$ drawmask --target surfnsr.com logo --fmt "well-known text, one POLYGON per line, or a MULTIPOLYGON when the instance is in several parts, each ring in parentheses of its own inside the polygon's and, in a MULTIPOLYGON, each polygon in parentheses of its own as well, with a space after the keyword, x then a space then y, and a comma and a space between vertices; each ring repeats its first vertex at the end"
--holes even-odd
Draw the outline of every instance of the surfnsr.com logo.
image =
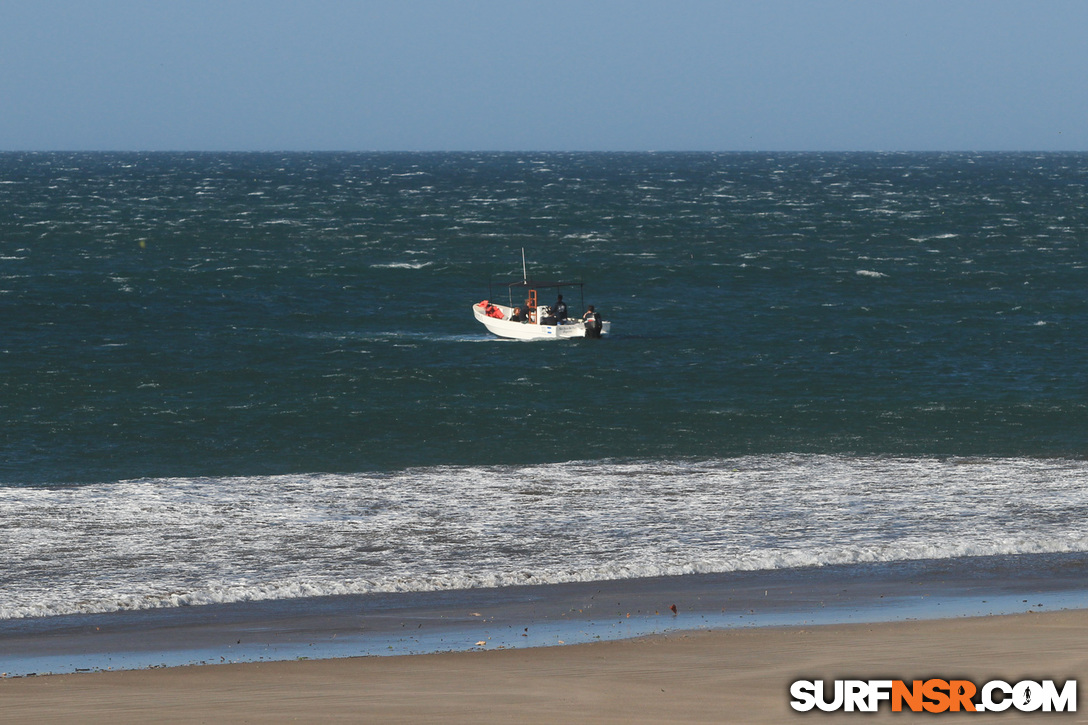
POLYGON ((1060 686, 1052 680, 1009 682, 994 679, 979 686, 968 680, 933 679, 908 681, 901 680, 836 680, 830 683, 820 680, 797 680, 790 686, 791 706, 795 711, 806 712, 816 709, 826 712, 877 712, 883 703, 888 703, 892 712, 904 711, 937 713, 952 712, 1000 712, 1012 709, 1024 712, 1075 712, 1077 701, 1077 680, 1067 680, 1060 686))

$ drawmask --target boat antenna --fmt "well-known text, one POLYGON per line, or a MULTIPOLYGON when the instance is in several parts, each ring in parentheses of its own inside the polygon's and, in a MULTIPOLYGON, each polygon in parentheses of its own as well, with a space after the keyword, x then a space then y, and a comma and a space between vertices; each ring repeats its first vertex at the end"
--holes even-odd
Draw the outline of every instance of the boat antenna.
POLYGON ((527 285, 527 271, 525 259, 525 252, 524 247, 521 250, 522 254, 523 268, 523 283, 527 285))

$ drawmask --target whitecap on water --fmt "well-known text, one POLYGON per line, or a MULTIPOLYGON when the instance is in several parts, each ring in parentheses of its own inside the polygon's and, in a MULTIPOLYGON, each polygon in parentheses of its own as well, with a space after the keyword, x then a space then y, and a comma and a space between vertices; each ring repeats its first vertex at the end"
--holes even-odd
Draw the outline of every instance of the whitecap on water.
POLYGON ((420 262, 416 263, 402 262, 396 262, 394 263, 381 263, 371 264, 370 267, 376 269, 421 269, 432 265, 432 262, 420 262))

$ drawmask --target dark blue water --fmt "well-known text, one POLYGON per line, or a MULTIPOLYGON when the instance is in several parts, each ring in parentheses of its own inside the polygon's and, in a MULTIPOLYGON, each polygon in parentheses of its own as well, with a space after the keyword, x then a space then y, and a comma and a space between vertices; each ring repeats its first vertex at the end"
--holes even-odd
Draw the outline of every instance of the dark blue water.
POLYGON ((573 459, 698 458, 781 452, 936 455, 1081 456, 1087 447, 1088 154, 5 154, 0 158, 0 479, 9 484, 105 481, 136 477, 382 470, 418 465, 549 462, 573 459), (615 327, 612 340, 555 345, 490 343, 468 307, 488 295, 488 281, 519 278, 523 246, 533 275, 580 279, 615 327))
POLYGON ((1051 566, 1033 555, 1088 552, 1088 210, 1088 154, 95 154, 0 154, 0 618, 386 591, 418 591, 863 563, 942 560, 968 573, 980 557, 1014 555, 1028 573, 1051 566), (491 284, 520 278, 523 247, 532 277, 584 280, 587 296, 567 295, 573 314, 594 303, 613 324, 605 340, 514 342, 493 338, 472 318, 471 305, 499 294, 491 284))

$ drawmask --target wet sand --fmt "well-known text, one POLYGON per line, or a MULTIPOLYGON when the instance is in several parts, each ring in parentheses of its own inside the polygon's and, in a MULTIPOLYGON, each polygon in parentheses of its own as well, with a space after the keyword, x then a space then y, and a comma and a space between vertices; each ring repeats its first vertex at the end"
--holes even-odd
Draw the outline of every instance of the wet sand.
POLYGON ((1014 557, 975 558, 968 569, 948 562, 917 562, 685 576, 465 590, 356 595, 263 601, 0 621, 0 677, 215 664, 434 653, 569 645, 699 630, 916 620, 1088 609, 1088 556, 1021 559, 1014 557))
MULTIPOLYGON (((578 645, 420 655, 177 667, 161 669, 0 679, 0 705, 5 723, 260 722, 624 722, 730 722, 767 723, 816 718, 822 722, 852 720, 909 722, 923 717, 883 710, 878 714, 842 713, 832 716, 796 713, 789 707, 788 687, 796 679, 962 677, 980 683, 996 678, 1008 680, 1088 677, 1088 611, 1075 611, 887 623, 755 628, 692 632, 578 645)), ((1013 712, 973 715, 971 722, 1007 722, 1040 717, 1013 712)), ((1062 722, 1088 722, 1088 712, 1046 715, 1062 722)))
MULTIPOLYGON (((917 719, 908 713, 799 713, 790 709, 789 685, 796 679, 923 679, 1088 680, 1088 591, 1084 587, 1087 559, 1079 555, 1021 561, 1007 556, 973 560, 971 569, 935 562, 740 573, 426 593, 383 594, 241 603, 0 622, 0 722, 266 722, 774 722, 803 717, 832 721, 895 717, 898 723, 917 719)), ((971 722, 1020 720, 1020 713, 975 714, 971 722)), ((1065 721, 1088 722, 1088 715, 1047 715, 1065 721)))

